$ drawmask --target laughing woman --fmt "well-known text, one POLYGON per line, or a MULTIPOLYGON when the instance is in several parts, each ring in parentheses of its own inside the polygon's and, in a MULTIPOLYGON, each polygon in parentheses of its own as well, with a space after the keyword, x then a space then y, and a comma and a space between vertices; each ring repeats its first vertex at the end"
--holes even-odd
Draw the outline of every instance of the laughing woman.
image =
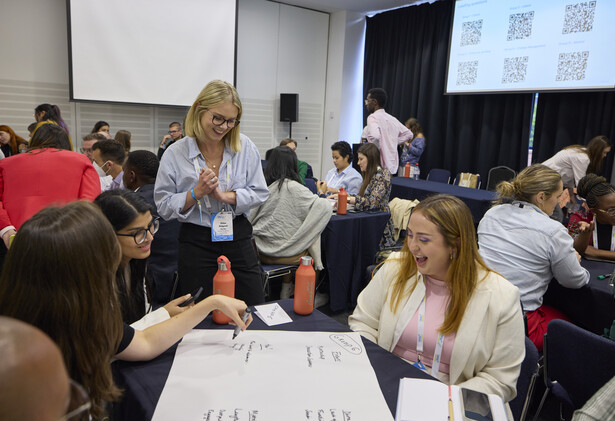
POLYGON ((264 299, 260 269, 252 241, 252 226, 247 218, 251 209, 265 202, 270 194, 263 175, 260 156, 256 147, 248 137, 240 134, 241 102, 235 88, 227 82, 212 81, 200 92, 188 113, 185 125, 186 137, 170 146, 163 155, 156 180, 154 195, 159 215, 167 220, 176 218, 180 222, 178 271, 179 275, 178 291, 180 296, 192 292, 200 286, 204 287, 205 296, 213 292, 212 280, 217 270, 217 258, 224 254, 232 263, 232 270, 236 280, 235 297, 245 300, 249 305, 262 303, 264 299))
POLYGON ((467 206, 458 198, 446 195, 436 195, 423 200, 414 208, 408 224, 407 239, 401 251, 390 256, 358 298, 357 306, 349 319, 350 328, 395 354, 409 361, 446 383, 500 396, 506 403, 516 396, 516 383, 524 356, 524 330, 518 289, 486 266, 478 253, 472 216, 467 206), (416 335, 423 330, 424 335, 416 335))

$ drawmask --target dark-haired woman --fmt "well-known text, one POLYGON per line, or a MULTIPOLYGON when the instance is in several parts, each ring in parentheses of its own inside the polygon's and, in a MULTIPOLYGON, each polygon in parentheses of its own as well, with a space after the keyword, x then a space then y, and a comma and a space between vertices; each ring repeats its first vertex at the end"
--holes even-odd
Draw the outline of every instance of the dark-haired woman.
POLYGON ((130 151, 131 147, 131 138, 132 136, 130 131, 126 130, 118 130, 115 135, 114 140, 115 140, 124 146, 125 152, 127 155, 130 151))
POLYGON ((25 139, 15 134, 15 132, 9 126, 5 125, 0 125, 0 150, 4 155, 4 157, 8 157, 17 154, 21 152, 23 148, 27 149, 28 144, 25 139))
POLYGON ((51 123, 59 126, 67 133, 69 142, 70 148, 69 150, 73 150, 72 139, 71 141, 68 125, 64 121, 61 115, 61 112, 58 106, 45 103, 46 104, 41 104, 35 108, 34 112, 34 116, 37 124, 33 131, 32 136, 34 136, 34 134, 42 125, 51 123))
POLYGON ((344 141, 338 141, 331 146, 333 163, 335 167, 328 171, 324 181, 317 181, 318 194, 337 193, 342 186, 349 194, 353 195, 358 193, 361 186, 362 180, 361 175, 351 166, 352 158, 352 151, 350 145, 344 141))
POLYGON ((104 121, 99 121, 97 122, 96 122, 91 132, 92 133, 104 132, 108 134, 110 133, 110 124, 104 121))
POLYGON ((215 309, 220 309, 244 330, 246 325, 240 319, 247 305, 238 300, 220 295, 213 295, 172 318, 140 331, 123 324, 115 283, 115 273, 121 257, 120 245, 111 225, 98 208, 91 203, 80 201, 60 207, 46 207, 23 224, 9 252, 0 279, 0 314, 24 321, 43 330, 60 347, 69 376, 85 387, 92 402, 90 416, 95 420, 105 420, 105 403, 119 399, 122 391, 114 384, 110 362, 113 357, 122 360, 148 360, 157 356, 178 341, 215 309))
POLYGON ((563 192, 563 187, 560 175, 555 171, 541 164, 535 164, 521 171, 511 182, 505 181, 498 184, 499 203, 487 211, 478 226, 478 242, 481 256, 489 267, 502 275, 519 289, 524 310, 527 316, 529 337, 541 352, 548 322, 554 318, 567 319, 559 310, 543 304, 543 297, 553 277, 565 288, 579 289, 589 282, 589 272, 580 265, 580 254, 587 245, 589 232, 585 233, 585 244, 578 243, 579 250, 575 250, 573 241, 562 224, 550 218, 563 192))
POLYGON ((116 281, 122 313, 123 321, 136 328, 141 329, 167 319, 183 311, 178 305, 186 299, 181 297, 152 312, 151 281, 146 275, 147 271, 147 258, 149 257, 154 234, 158 231, 159 223, 158 217, 153 217, 151 213, 152 207, 145 199, 136 193, 125 189, 117 189, 103 192, 93 201, 101 210, 113 227, 121 248, 122 256, 116 275, 116 281))
MULTIPOLYGON (((363 177, 361 188, 356 196, 348 195, 348 203, 353 204, 356 211, 371 211, 390 212, 389 203, 389 198, 391 190, 391 175, 388 170, 380 167, 380 152, 377 146, 371 143, 361 145, 358 151, 358 163, 363 177)), ((395 246, 394 233, 394 225, 390 218, 385 228, 380 244, 380 249, 395 246)))
POLYGON ((586 201, 584 207, 571 216, 568 225, 569 233, 576 239, 586 230, 585 225, 590 224, 593 229, 589 244, 585 250, 584 255, 588 257, 615 260, 615 187, 605 181, 606 179, 595 174, 588 174, 579 181, 578 188, 578 195, 586 201))
MULTIPOLYGON (((322 269, 320 261, 320 236, 332 214, 329 201, 314 194, 302 184, 296 169, 297 165, 296 153, 286 146, 278 146, 272 150, 264 175, 271 194, 267 201, 252 211, 250 218, 253 228, 253 233, 261 259, 264 263, 277 264, 298 264, 302 256, 310 255, 314 258, 316 271, 322 269)), ((283 279, 281 298, 289 298, 291 289, 290 277, 283 279)))
POLYGON ((100 192, 100 183, 98 175, 86 156, 72 151, 67 134, 61 127, 55 124, 43 124, 35 132, 30 144, 30 149, 25 153, 0 161, 0 234, 7 248, 9 244, 9 239, 27 219, 46 206, 52 203, 67 203, 74 200, 82 199, 93 200, 100 192))

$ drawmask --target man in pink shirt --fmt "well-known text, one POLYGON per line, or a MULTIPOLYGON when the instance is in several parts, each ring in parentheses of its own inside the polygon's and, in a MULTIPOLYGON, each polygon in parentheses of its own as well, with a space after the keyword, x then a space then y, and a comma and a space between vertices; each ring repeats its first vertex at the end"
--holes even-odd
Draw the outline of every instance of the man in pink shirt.
POLYGON ((398 145, 413 138, 413 133, 405 126, 394 117, 385 112, 385 107, 387 99, 387 94, 385 90, 381 88, 371 88, 368 93, 365 103, 366 107, 370 114, 367 119, 367 125, 363 132, 363 136, 368 142, 376 144, 380 150, 381 156, 381 166, 389 170, 393 176, 398 173, 399 159, 397 149, 398 145))

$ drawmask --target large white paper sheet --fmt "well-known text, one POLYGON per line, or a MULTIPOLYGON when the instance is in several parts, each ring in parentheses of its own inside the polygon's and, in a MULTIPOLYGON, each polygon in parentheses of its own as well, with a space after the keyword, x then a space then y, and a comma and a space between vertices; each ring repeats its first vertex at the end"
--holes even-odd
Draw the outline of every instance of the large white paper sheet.
POLYGON ((358 333, 261 331, 247 329, 232 340, 232 330, 195 330, 188 334, 179 345, 170 373, 154 413, 153 420, 250 421, 393 421, 392 417, 358 333))

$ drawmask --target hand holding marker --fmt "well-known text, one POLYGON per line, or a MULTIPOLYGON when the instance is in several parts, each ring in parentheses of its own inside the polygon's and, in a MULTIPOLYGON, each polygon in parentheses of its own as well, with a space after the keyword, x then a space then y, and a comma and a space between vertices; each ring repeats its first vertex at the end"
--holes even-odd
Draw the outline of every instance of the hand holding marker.
MULTIPOLYGON (((245 325, 252 311, 249 307, 244 311, 242 319, 245 325)), ((241 331, 241 330, 240 326, 236 326, 234 330, 233 336, 232 339, 234 340, 241 331)))

